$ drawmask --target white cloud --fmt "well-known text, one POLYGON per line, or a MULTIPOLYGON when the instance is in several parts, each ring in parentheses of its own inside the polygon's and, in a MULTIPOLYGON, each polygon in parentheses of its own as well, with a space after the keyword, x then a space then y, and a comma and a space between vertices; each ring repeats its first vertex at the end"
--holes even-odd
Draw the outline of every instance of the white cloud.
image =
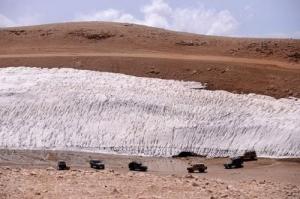
POLYGON ((39 24, 39 15, 23 16, 18 18, 14 20, 9 18, 6 16, 2 14, 0 14, 0 27, 10 27, 21 26, 34 25, 39 24))
POLYGON ((92 14, 84 15, 80 15, 75 21, 104 21, 123 22, 134 23, 180 31, 192 32, 194 33, 216 35, 227 35, 233 33, 236 28, 237 28, 238 24, 237 20, 234 17, 228 10, 216 11, 211 9, 207 9, 203 7, 193 8, 173 8, 169 5, 163 0, 152 0, 151 4, 144 6, 141 10, 143 15, 143 19, 138 19, 132 15, 115 9, 102 10, 98 12, 92 14))
POLYGON ((172 25, 171 29, 182 31, 192 32, 204 34, 215 35, 221 34, 222 35, 226 35, 232 33, 237 28, 238 24, 237 20, 233 17, 229 11, 225 10, 218 12, 212 10, 208 10, 204 8, 200 8, 198 9, 177 9, 173 16, 172 25))
POLYGON ((9 27, 17 25, 15 24, 16 23, 12 21, 12 20, 5 16, 1 14, 0 15, 0 27, 9 27))
POLYGON ((172 15, 172 9, 168 4, 163 1, 165 0, 153 0, 152 3, 153 4, 147 5, 142 9, 142 11, 144 15, 144 20, 140 23, 145 25, 152 26, 166 28, 170 28, 169 21, 168 17, 172 15))
POLYGON ((113 9, 109 9, 107 10, 106 10, 94 13, 90 15, 81 15, 75 20, 88 21, 100 21, 98 20, 104 21, 123 22, 134 22, 135 20, 135 19, 132 15, 124 13, 121 12, 121 11, 113 9))

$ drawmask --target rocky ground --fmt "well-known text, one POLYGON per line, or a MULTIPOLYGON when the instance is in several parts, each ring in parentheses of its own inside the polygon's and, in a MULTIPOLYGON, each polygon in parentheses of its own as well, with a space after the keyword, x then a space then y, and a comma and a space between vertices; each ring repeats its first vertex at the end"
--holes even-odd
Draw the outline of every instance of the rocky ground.
POLYGON ((300 180, 299 176, 300 172, 299 161, 262 159, 252 162, 246 162, 244 168, 235 170, 224 170, 222 164, 227 160, 223 158, 219 159, 187 158, 180 159, 141 157, 110 155, 87 153, 65 152, 29 151, 14 151, 0 150, 0 198, 120 198, 281 198, 300 198, 300 180), (129 172, 127 168, 127 163, 133 159, 143 161, 149 168, 149 172, 145 173, 133 172, 129 172), (205 162, 208 167, 208 172, 203 174, 188 174, 185 169, 191 163, 201 162, 205 162), (88 168, 88 158, 96 158, 104 160, 106 164, 106 170, 98 171, 88 168), (68 171, 56 171, 55 166, 57 159, 64 159, 72 168, 68 171))
POLYGON ((208 179, 203 175, 188 175, 183 176, 171 175, 161 176, 153 174, 129 172, 127 173, 122 173, 112 170, 96 171, 92 170, 74 169, 67 171, 57 171, 52 168, 42 169, 20 169, 5 167, 0 168, 0 198, 211 198, 281 198, 300 198, 300 187, 295 185, 276 183, 269 181, 248 180, 237 182, 231 182, 220 179, 208 179))

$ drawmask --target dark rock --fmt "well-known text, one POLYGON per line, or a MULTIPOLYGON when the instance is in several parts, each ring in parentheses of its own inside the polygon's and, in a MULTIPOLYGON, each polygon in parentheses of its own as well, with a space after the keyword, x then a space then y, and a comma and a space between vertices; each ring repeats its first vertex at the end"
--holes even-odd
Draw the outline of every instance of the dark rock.
POLYGON ((288 57, 298 59, 300 59, 300 53, 299 52, 296 52, 288 54, 288 57))
POLYGON ((177 155, 172 156, 173 158, 177 158, 180 157, 178 158, 183 157, 205 157, 207 156, 200 155, 193 152, 187 151, 183 151, 181 152, 177 155))
POLYGON ((177 45, 188 46, 196 46, 205 45, 208 43, 206 42, 201 42, 201 43, 193 41, 183 41, 183 40, 179 42, 176 42, 177 45))
POLYGON ((74 31, 67 34, 73 36, 81 37, 91 40, 102 40, 110 38, 115 36, 115 35, 109 32, 103 32, 105 31, 98 33, 90 33, 85 30, 76 30, 78 31, 74 31))

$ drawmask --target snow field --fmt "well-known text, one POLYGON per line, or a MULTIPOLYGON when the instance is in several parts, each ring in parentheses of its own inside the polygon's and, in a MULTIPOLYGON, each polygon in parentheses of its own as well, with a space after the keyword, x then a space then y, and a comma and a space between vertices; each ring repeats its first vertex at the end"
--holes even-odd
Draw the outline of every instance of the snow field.
POLYGON ((109 153, 119 153, 135 155, 168 156, 174 155, 182 151, 191 151, 213 157, 239 154, 248 149, 255 149, 259 156, 278 157, 300 157, 300 101, 296 99, 275 99, 271 97, 252 94, 247 95, 235 94, 223 91, 208 91, 199 83, 136 77, 118 74, 69 69, 47 69, 18 67, 0 68, 0 148, 23 149, 43 149, 89 151, 109 153))

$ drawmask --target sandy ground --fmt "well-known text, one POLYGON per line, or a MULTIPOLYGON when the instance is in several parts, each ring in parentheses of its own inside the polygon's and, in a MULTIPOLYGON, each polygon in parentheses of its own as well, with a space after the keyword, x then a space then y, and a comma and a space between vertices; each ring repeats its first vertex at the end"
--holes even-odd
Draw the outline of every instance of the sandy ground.
POLYGON ((258 161, 246 162, 244 168, 240 169, 224 170, 223 165, 227 160, 224 158, 210 159, 198 158, 182 158, 180 159, 155 157, 140 157, 77 152, 55 151, 22 151, 0 150, 0 198, 114 198, 300 198, 300 164, 299 160, 287 160, 259 159, 258 161), (149 172, 145 173, 133 172, 128 171, 127 164, 132 160, 139 160, 149 167, 149 172), (187 174, 186 167, 190 164, 204 162, 208 167, 208 172, 203 174, 187 174), (104 160, 107 168, 103 171, 96 171, 89 168, 88 160, 92 158, 104 160), (71 167, 71 171, 55 171, 56 160, 64 159, 71 167))
POLYGON ((236 93, 254 93, 272 96, 277 98, 293 96, 300 97, 300 40, 284 39, 262 39, 240 38, 216 37, 176 32, 143 26, 128 24, 96 22, 88 23, 71 23, 26 27, 0 29, 0 67, 14 66, 57 67, 64 67, 121 73, 138 76, 201 82, 207 84, 209 90, 224 90, 236 93))

